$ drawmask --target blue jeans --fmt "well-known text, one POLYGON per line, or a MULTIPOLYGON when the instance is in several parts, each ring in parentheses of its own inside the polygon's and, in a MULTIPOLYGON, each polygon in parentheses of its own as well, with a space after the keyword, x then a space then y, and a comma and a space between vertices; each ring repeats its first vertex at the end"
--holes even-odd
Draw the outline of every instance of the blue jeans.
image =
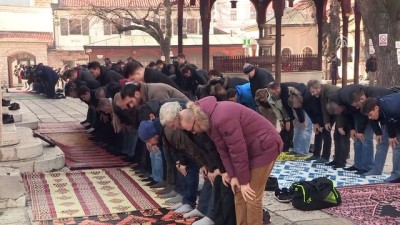
POLYGON ((163 179, 163 169, 162 154, 160 149, 158 148, 155 150, 150 151, 150 156, 152 173, 151 176, 153 179, 153 180, 157 182, 161 182, 163 179))
MULTIPOLYGON (((374 166, 370 173, 375 174, 382 174, 384 166, 386 160, 389 147, 389 139, 386 125, 382 125, 381 127, 382 133, 382 139, 381 143, 377 144, 376 147, 376 151, 375 155, 374 166)), ((394 158, 395 154, 393 154, 393 165, 397 164, 397 161, 394 161, 394 158)))
POLYGON ((183 197, 183 204, 187 204, 194 208, 196 204, 197 195, 197 191, 199 180, 199 170, 198 166, 191 160, 188 160, 188 163, 186 167, 187 176, 183 176, 180 172, 176 173, 178 174, 178 181, 176 182, 180 182, 182 186, 181 185, 183 197))
POLYGON ((293 150, 293 152, 304 155, 308 154, 309 152, 310 145, 312 132, 312 125, 313 125, 309 117, 306 112, 304 112, 305 118, 305 129, 303 130, 300 123, 297 121, 296 125, 294 128, 293 150))
POLYGON ((138 138, 138 133, 136 129, 133 129, 129 131, 125 131, 123 134, 123 148, 122 153, 123 153, 129 156, 127 157, 132 157, 135 155, 135 151, 138 138))
POLYGON ((374 155, 373 140, 373 136, 374 134, 372 129, 370 125, 368 124, 364 132, 364 141, 356 140, 354 142, 354 152, 355 150, 354 159, 354 166, 359 169, 367 171, 371 170, 374 166, 374 155))
MULTIPOLYGON (((400 178, 400 144, 397 144, 393 149, 393 169, 390 177, 385 180, 387 181, 391 181, 400 178)), ((400 141, 400 129, 397 129, 396 131, 396 135, 397 141, 400 141)))
POLYGON ((212 186, 211 182, 207 179, 205 179, 203 187, 200 193, 199 200, 197 208, 202 214, 206 216, 212 220, 214 220, 215 216, 214 205, 214 189, 212 186))

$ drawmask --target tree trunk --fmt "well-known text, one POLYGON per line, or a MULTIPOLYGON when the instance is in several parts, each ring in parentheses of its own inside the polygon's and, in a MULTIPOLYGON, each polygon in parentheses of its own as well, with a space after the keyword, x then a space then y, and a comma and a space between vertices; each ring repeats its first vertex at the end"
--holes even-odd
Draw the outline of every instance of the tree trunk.
POLYGON ((171 63, 170 58, 170 49, 172 33, 172 16, 171 18, 172 10, 172 5, 171 3, 167 3, 169 4, 165 5, 165 13, 166 27, 166 31, 164 39, 164 46, 160 46, 162 52, 165 57, 165 61, 167 64, 171 63))
POLYGON ((340 3, 336 0, 332 0, 330 4, 330 11, 329 15, 330 19, 329 25, 330 31, 328 46, 326 54, 327 57, 331 55, 333 53, 337 54, 336 53, 340 46, 337 45, 337 41, 340 37, 340 14, 339 16, 340 8, 340 3))
POLYGON ((396 0, 388 0, 384 1, 380 0, 357 0, 358 5, 362 15, 364 26, 368 32, 375 48, 378 65, 378 77, 377 81, 379 86, 387 87, 398 86, 400 85, 400 65, 398 65, 397 55, 397 51, 395 47, 395 41, 400 41, 400 1, 396 0), (379 46, 379 34, 388 34, 387 46, 379 46))

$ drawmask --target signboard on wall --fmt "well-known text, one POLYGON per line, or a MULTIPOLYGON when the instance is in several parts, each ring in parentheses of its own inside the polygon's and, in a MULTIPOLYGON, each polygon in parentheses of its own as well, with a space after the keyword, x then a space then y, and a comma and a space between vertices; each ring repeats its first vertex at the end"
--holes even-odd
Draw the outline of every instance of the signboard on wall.
POLYGON ((379 34, 379 46, 387 46, 388 44, 388 34, 379 34))

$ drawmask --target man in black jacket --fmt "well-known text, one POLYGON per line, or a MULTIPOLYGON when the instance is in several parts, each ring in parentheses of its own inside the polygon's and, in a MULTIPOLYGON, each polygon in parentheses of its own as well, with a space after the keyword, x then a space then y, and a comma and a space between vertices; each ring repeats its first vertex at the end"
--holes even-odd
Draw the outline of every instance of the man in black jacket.
POLYGON ((87 86, 89 89, 94 90, 100 87, 100 82, 95 79, 90 73, 89 71, 81 69, 70 69, 65 72, 66 77, 72 82, 75 83, 78 88, 83 86, 87 86))
POLYGON ((179 90, 179 88, 175 82, 174 82, 164 74, 162 72, 148 68, 144 68, 139 62, 135 61, 126 64, 124 68, 124 77, 130 81, 132 81, 138 83, 142 82, 149 83, 163 83, 171 86, 179 90))
POLYGON ((99 81, 101 86, 104 86, 112 82, 119 82, 119 80, 123 79, 123 76, 116 72, 116 71, 105 68, 107 67, 102 67, 99 62, 95 61, 88 63, 88 71, 89 69, 91 75, 97 80, 99 81))
MULTIPOLYGON (((393 169, 390 177, 386 179, 387 182, 396 183, 400 182, 400 146, 398 141, 400 140, 400 93, 394 93, 386 96, 375 98, 370 98, 366 99, 364 104, 362 108, 362 113, 368 116, 369 119, 375 121, 379 121, 388 134, 389 138, 388 144, 392 145, 393 153, 393 169)), ((387 155, 388 149, 386 148, 376 152, 375 159, 376 167, 379 166, 383 167, 387 155)))
POLYGON ((243 68, 243 73, 249 76, 249 81, 251 86, 251 90, 253 97, 254 98, 255 98, 255 94, 257 90, 264 88, 266 88, 268 84, 274 81, 273 77, 269 71, 263 68, 259 68, 254 66, 254 65, 246 63, 243 68))
POLYGON ((181 88, 185 91, 189 93, 186 94, 190 96, 189 98, 192 99, 194 98, 196 91, 199 85, 206 85, 208 82, 209 78, 207 73, 203 70, 199 69, 193 65, 189 64, 182 64, 179 69, 180 69, 180 73, 182 77, 183 87, 181 88))

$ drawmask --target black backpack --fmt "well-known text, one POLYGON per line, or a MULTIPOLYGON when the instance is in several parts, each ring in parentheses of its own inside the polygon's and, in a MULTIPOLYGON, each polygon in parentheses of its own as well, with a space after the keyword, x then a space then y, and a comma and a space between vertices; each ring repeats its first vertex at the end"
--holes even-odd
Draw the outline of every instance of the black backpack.
POLYGON ((324 177, 320 177, 309 181, 302 181, 291 184, 290 191, 293 194, 292 199, 292 205, 297 209, 305 211, 316 210, 337 206, 341 204, 341 198, 340 194, 334 186, 332 181, 324 177))

